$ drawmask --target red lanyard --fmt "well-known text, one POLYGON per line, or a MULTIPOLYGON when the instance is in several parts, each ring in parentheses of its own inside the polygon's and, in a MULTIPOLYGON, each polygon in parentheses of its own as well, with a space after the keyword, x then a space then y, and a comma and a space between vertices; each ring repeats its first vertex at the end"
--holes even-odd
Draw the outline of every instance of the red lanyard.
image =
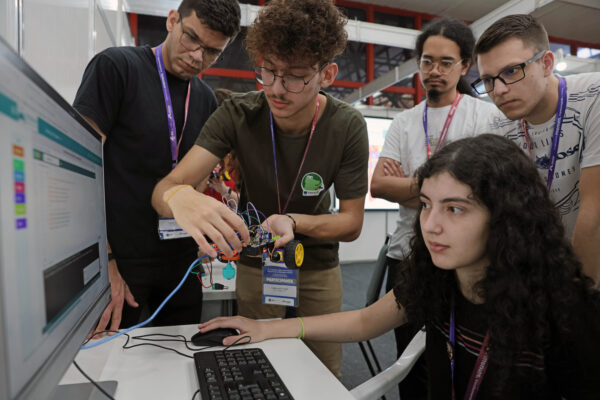
MULTIPOLYGON (((465 400, 471 400, 475 399, 488 366, 489 355, 487 349, 489 341, 489 330, 486 334, 477 359, 471 375, 467 389, 465 393, 465 400)), ((449 343, 451 350, 449 353, 450 360, 452 387, 452 400, 456 399, 455 390, 455 381, 454 377, 455 363, 455 317, 454 296, 451 301, 451 310, 449 332, 449 343)))
MULTIPOLYGON (((451 122, 456 111, 458 105, 463 95, 458 92, 452 104, 448 114, 444 125, 438 142, 434 151, 437 152, 441 145, 444 140, 449 128, 451 122)), ((427 106, 426 102, 423 112, 423 127, 424 127, 426 143, 427 159, 431 158, 434 152, 432 152, 428 133, 427 106)))
POLYGON ((313 135, 316 125, 318 117, 320 104, 320 100, 319 95, 317 95, 315 113, 312 123, 310 132, 308 142, 306 146, 296 177, 292 186, 285 205, 283 209, 281 209, 280 192, 278 178, 277 160, 276 156, 275 141, 274 128, 273 115, 271 111, 269 112, 270 120, 270 124, 275 171, 276 185, 278 205, 279 214, 285 214, 300 174, 307 155, 308 151, 313 135))

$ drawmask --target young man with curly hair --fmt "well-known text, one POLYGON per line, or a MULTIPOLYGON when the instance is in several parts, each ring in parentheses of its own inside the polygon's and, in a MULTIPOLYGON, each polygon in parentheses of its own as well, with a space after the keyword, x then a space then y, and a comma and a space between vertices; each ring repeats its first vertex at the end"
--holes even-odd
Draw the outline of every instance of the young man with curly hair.
POLYGON ((474 50, 481 78, 472 84, 480 94, 487 93, 506 117, 495 120, 492 129, 514 141, 535 160, 540 173, 546 181, 551 197, 560 213, 567 239, 572 241, 576 253, 584 265, 584 272, 598 283, 600 282, 600 177, 600 73, 586 73, 561 77, 554 74, 554 55, 549 49, 548 35, 542 24, 530 15, 510 15, 495 22, 479 38, 474 50))
MULTIPOLYGON (((305 258, 298 277, 298 316, 337 312, 341 309, 342 289, 338 255, 338 242, 355 240, 361 231, 364 212, 364 200, 367 189, 368 138, 365 121, 357 110, 320 90, 332 84, 339 69, 332 59, 343 51, 348 37, 344 29, 346 19, 330 0, 274 0, 261 10, 247 34, 248 52, 257 65, 256 80, 264 86, 263 90, 234 96, 223 103, 204 126, 193 148, 170 174, 156 186, 153 196, 153 205, 161 215, 174 216, 182 228, 194 236, 201 249, 210 254, 216 254, 203 237, 205 233, 226 252, 230 251, 227 242, 238 251, 241 247, 240 240, 248 241, 248 231, 237 224, 239 218, 222 204, 199 193, 186 185, 194 186, 207 176, 219 159, 232 150, 238 155, 244 183, 241 200, 242 207, 249 201, 268 217, 266 224, 279 238, 274 246, 282 246, 294 238, 301 240, 305 249, 305 258), (340 202, 339 213, 331 214, 328 190, 333 184, 340 202)), ((259 259, 242 257, 238 265, 237 296, 240 315, 258 318, 284 317, 286 311, 284 306, 262 304, 262 273, 259 259)), ((331 371, 338 375, 341 361, 341 344, 306 343, 331 371)))
MULTIPOLYGON (((111 302, 100 319, 97 331, 131 326, 139 322, 143 308, 154 310, 176 285, 197 255, 197 246, 192 239, 161 241, 158 235, 158 217, 149 202, 154 186, 194 144, 197 133, 217 106, 213 91, 196 76, 214 63, 219 55, 239 31, 241 11, 237 0, 183 0, 177 10, 171 10, 166 20, 167 36, 158 47, 112 47, 98 54, 88 64, 73 105, 105 138, 104 149, 106 192, 107 230, 109 246, 109 271, 111 286, 111 302)), ((153 322, 158 325, 193 324, 201 318, 202 290, 197 281, 188 281, 153 322)))

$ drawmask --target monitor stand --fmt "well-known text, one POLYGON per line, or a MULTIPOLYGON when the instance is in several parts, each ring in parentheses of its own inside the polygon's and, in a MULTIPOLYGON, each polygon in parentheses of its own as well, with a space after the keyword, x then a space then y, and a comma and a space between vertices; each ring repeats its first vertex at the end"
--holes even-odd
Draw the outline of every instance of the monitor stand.
MULTIPOLYGON (((105 400, 108 398, 91 383, 79 383, 75 384, 62 384, 57 386, 49 399, 52 400, 105 400)), ((97 384, 104 390, 112 396, 114 396, 117 386, 117 381, 98 381, 97 384)))

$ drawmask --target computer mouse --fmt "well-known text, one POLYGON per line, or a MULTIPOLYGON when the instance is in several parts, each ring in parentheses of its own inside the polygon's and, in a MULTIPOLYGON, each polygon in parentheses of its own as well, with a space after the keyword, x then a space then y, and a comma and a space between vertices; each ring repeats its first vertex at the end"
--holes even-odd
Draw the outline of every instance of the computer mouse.
POLYGON ((229 328, 218 328, 207 332, 199 332, 195 334, 191 337, 191 341, 194 345, 199 346, 223 346, 223 338, 234 335, 238 335, 237 329, 229 328))

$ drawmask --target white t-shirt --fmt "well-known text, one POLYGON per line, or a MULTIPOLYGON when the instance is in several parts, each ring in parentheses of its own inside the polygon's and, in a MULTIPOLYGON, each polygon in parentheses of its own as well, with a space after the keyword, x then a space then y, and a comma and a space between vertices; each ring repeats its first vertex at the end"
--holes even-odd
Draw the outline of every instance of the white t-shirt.
MULTIPOLYGON (((566 76, 567 92, 568 98, 560 138, 553 182, 550 191, 550 197, 557 207, 565 229, 566 239, 571 240, 580 205, 579 190, 579 182, 582 168, 600 165, 600 73, 586 73, 566 76)), ((530 137, 531 151, 541 176, 547 181, 555 115, 550 120, 539 125, 528 124, 527 128, 530 137)), ((491 125, 491 129, 513 141, 529 154, 526 142, 521 120, 510 121, 502 115, 494 119, 491 125)))
MULTIPOLYGON (((412 108, 396 115, 388 131, 380 156, 392 159, 401 163, 406 177, 413 176, 417 169, 427 160, 425 134, 422 117, 425 101, 412 108)), ((493 114, 499 113, 495 105, 464 94, 458 106, 445 138, 444 144, 463 138, 485 133, 490 133, 490 124, 493 114)), ((388 257, 400 260, 408 256, 409 242, 413 235, 413 225, 417 210, 400 205, 397 225, 390 242, 388 257)), ((451 106, 436 108, 428 107, 428 132, 431 148, 434 152, 451 106)))

